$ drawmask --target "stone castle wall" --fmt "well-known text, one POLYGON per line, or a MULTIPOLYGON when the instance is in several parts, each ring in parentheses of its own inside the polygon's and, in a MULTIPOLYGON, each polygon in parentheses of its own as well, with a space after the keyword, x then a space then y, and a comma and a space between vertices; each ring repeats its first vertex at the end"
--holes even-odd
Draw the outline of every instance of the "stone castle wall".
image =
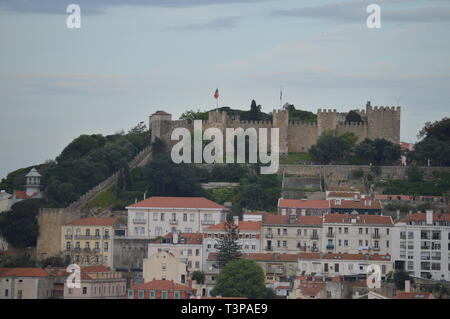
MULTIPOLYGON (((326 131, 333 130, 339 135, 349 132, 356 134, 359 143, 366 138, 374 139, 379 138, 384 138, 394 143, 400 143, 400 107, 372 107, 368 101, 365 110, 357 110, 363 119, 363 123, 344 123, 347 113, 329 109, 317 111, 317 122, 309 123, 290 121, 288 111, 284 110, 273 110, 273 121, 241 121, 238 116, 229 116, 223 111, 210 111, 208 120, 202 122, 203 131, 211 127, 221 128, 225 139, 225 128, 260 128, 268 128, 268 143, 270 147, 270 128, 279 128, 280 153, 297 152, 306 152, 317 143, 318 138, 326 131)), ((158 137, 171 147, 178 141, 171 141, 171 134, 174 129, 180 127, 193 131, 193 124, 183 120, 172 120, 170 114, 160 115, 161 111, 150 117, 150 125, 153 140, 158 137)))

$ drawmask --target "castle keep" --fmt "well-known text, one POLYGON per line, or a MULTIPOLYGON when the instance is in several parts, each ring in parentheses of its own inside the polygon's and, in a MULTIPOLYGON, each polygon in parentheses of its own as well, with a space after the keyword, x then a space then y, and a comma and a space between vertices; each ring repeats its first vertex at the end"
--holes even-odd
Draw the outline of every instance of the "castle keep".
MULTIPOLYGON (((225 128, 267 128, 269 144, 270 146, 270 128, 279 128, 280 143, 280 153, 297 152, 306 152, 317 143, 318 138, 327 130, 334 130, 338 136, 348 132, 353 132, 358 138, 358 143, 367 138, 372 139, 383 138, 397 144, 400 142, 400 107, 383 107, 373 106, 368 102, 365 110, 356 110, 361 117, 363 122, 351 123, 345 123, 347 112, 340 113, 335 110, 327 110, 317 109, 317 122, 298 122, 289 120, 289 114, 287 110, 274 110, 272 114, 273 121, 241 121, 239 116, 229 116, 225 111, 210 111, 208 120, 201 123, 204 130, 210 127, 221 128, 224 133, 225 128)), ((182 127, 193 131, 193 123, 183 120, 172 120, 172 115, 163 111, 159 111, 150 116, 150 128, 152 132, 152 143, 157 138, 162 140, 168 145, 174 145, 177 141, 171 141, 171 134, 174 128, 182 127)))

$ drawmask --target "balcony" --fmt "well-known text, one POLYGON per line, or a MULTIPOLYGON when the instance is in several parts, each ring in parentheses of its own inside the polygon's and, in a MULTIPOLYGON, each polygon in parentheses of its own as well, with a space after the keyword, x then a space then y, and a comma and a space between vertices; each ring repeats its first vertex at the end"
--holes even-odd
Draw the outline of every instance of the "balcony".
POLYGON ((379 233, 376 233, 372 234, 372 237, 375 239, 379 239, 380 238, 380 234, 379 233))
POLYGON ((266 233, 265 236, 265 238, 273 238, 273 234, 271 233, 266 233))
POLYGON ((133 219, 133 223, 136 224, 146 224, 146 219, 133 219))
POLYGON ((201 223, 203 225, 215 225, 215 221, 213 220, 202 220, 201 223))
POLYGON ((107 240, 110 239, 110 235, 105 235, 104 234, 103 239, 107 240))
POLYGON ((334 237, 334 234, 332 232, 328 232, 326 235, 326 237, 334 237))
POLYGON ((380 249, 380 247, 373 247, 372 250, 375 251, 379 251, 380 249))
POLYGON ((273 249, 273 247, 271 246, 266 246, 265 249, 267 251, 272 251, 273 249))
POLYGON ((283 274, 285 272, 283 267, 268 267, 266 273, 273 274, 283 274))
POLYGON ((330 244, 332 245, 329 244, 327 246, 326 244, 326 249, 334 249, 334 245, 330 244))
POLYGON ((178 220, 174 219, 170 219, 172 220, 169 220, 169 224, 172 225, 177 225, 178 224, 178 220))
POLYGON ((430 250, 431 248, 431 246, 427 245, 421 245, 421 249, 424 250, 430 250))
POLYGON ((310 239, 314 240, 318 240, 319 238, 318 234, 314 234, 310 236, 310 239))
POLYGON ((65 235, 65 239, 71 240, 73 237, 73 235, 65 235))
POLYGON ((89 248, 85 248, 84 247, 83 252, 88 253, 92 252, 91 251, 91 249, 89 248))

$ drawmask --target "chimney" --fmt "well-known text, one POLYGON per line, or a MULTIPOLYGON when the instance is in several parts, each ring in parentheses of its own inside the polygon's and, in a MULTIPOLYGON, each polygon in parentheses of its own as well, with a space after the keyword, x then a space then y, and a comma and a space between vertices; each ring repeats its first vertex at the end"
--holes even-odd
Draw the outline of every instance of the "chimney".
POLYGON ((410 284, 410 280, 405 280, 405 292, 409 292, 408 293, 412 291, 410 291, 411 289, 410 284))
POLYGON ((239 224, 239 216, 233 216, 233 222, 237 227, 239 224))
POLYGON ((396 211, 396 220, 399 221, 400 219, 400 211, 398 208, 396 211))
POLYGON ((371 206, 371 200, 365 200, 365 206, 371 206))
POLYGON ((432 225, 433 223, 433 210, 426 210, 426 224, 428 225, 432 225))
POLYGON ((335 199, 335 205, 341 205, 341 200, 339 199, 335 199))

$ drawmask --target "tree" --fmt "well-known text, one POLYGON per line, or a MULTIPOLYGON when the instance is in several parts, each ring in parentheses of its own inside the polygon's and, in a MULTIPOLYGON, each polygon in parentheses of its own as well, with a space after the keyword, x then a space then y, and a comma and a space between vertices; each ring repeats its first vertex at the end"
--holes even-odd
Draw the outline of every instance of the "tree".
POLYGON ((406 173, 407 177, 410 182, 420 182, 423 180, 424 174, 423 170, 416 166, 411 166, 407 168, 406 173))
POLYGON ((223 268, 230 262, 239 259, 241 255, 241 251, 237 242, 239 238, 239 230, 238 225, 235 225, 231 220, 227 220, 224 225, 224 229, 225 233, 224 236, 218 239, 218 248, 217 259, 219 268, 223 268))
POLYGON ((400 146, 389 141, 385 139, 377 139, 373 140, 369 139, 365 139, 364 141, 359 144, 355 147, 355 156, 358 161, 363 164, 386 165, 395 164, 399 160, 401 153, 400 146))
POLYGON ((346 115, 345 122, 348 123, 359 123, 363 122, 363 121, 360 115, 356 111, 352 110, 346 115))
POLYGON ((319 138, 317 144, 311 147, 309 152, 313 160, 314 161, 323 164, 337 163, 343 160, 346 151, 344 142, 340 137, 335 136, 334 131, 325 131, 319 138))
POLYGON ((431 123, 430 122, 426 123, 424 128, 419 132, 418 136, 421 140, 416 146, 414 151, 410 154, 412 159, 418 163, 424 165, 428 165, 428 160, 431 160, 431 164, 434 166, 450 166, 450 118, 443 118, 442 120, 431 123))
POLYGON ((405 281, 410 279, 409 273, 404 270, 397 270, 394 272, 393 279, 397 289, 403 291, 405 288, 405 281))
POLYGON ((216 285, 211 292, 212 296, 235 297, 244 297, 252 299, 274 298, 274 292, 265 287, 265 278, 263 269, 255 262, 251 260, 245 260, 243 259, 230 262, 221 270, 218 276, 216 285))
POLYGON ((187 123, 191 123, 195 120, 208 120, 208 112, 203 112, 199 110, 196 111, 196 112, 192 110, 189 110, 185 112, 180 116, 180 120, 185 120, 189 122, 187 123))
POLYGON ((205 275, 203 272, 199 271, 194 271, 192 274, 192 280, 194 280, 198 283, 196 284, 202 284, 204 283, 205 275))

